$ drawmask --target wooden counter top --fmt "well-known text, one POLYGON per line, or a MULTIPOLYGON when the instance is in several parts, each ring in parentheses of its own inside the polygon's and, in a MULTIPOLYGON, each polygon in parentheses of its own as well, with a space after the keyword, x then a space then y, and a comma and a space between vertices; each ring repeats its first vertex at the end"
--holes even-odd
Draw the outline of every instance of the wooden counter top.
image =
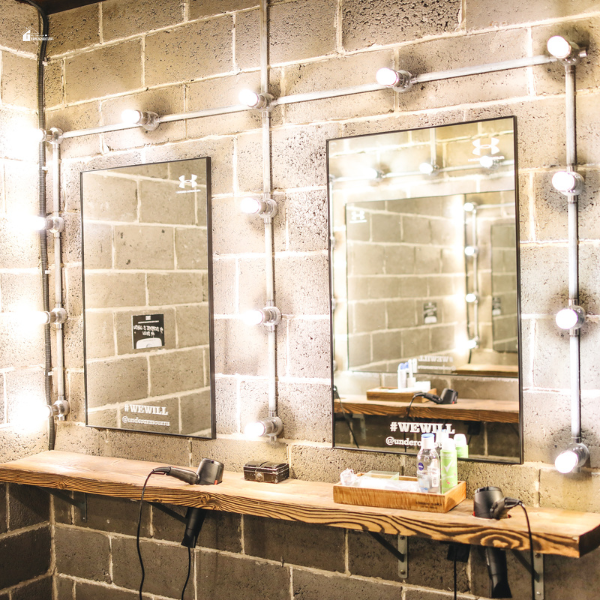
MULTIPOLYGON (((146 490, 145 500, 187 506, 351 529, 423 537, 436 540, 523 550, 530 548, 522 509, 511 510, 511 518, 499 521, 478 519, 472 516, 473 502, 466 500, 446 514, 345 505, 333 503, 333 484, 289 479, 277 485, 245 481, 242 474, 226 472, 222 484, 215 486, 191 486, 172 478, 158 475, 151 478, 146 490)), ((160 464, 55 451, 51 451, 0 465, 0 481, 140 500, 143 483, 148 473, 160 464)), ((578 558, 600 546, 600 514, 528 507, 532 527, 535 551, 578 558)))
MULTIPOLYGON (((423 403, 413 403, 410 409, 410 416, 417 418, 506 423, 519 423, 519 400, 499 400, 459 399, 458 404, 448 405, 439 405, 431 402, 423 403)), ((372 401, 360 396, 349 396, 335 401, 335 411, 355 414, 374 415, 382 415, 400 417, 405 417, 408 410, 408 404, 395 401, 372 401)))

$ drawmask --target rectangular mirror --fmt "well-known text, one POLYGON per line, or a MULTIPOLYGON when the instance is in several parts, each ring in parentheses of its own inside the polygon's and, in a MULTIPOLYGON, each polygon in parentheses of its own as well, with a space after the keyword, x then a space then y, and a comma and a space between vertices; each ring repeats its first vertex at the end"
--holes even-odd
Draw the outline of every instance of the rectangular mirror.
POLYGON ((334 405, 334 445, 338 447, 408 453, 417 453, 422 433, 443 430, 466 434, 472 459, 505 462, 521 462, 522 453, 520 409, 521 403, 519 337, 518 218, 516 187, 515 121, 512 117, 453 125, 329 140, 328 157, 332 283, 332 322, 334 405), (456 405, 442 405, 412 397, 416 387, 439 395, 445 387, 458 390, 459 398, 456 405), (405 393, 398 386, 398 368, 417 379, 405 393))
POLYGON ((210 158, 195 159, 82 172, 81 177, 81 196, 85 372, 87 424, 91 426, 210 438, 214 437, 214 363, 212 295, 210 200, 210 158))

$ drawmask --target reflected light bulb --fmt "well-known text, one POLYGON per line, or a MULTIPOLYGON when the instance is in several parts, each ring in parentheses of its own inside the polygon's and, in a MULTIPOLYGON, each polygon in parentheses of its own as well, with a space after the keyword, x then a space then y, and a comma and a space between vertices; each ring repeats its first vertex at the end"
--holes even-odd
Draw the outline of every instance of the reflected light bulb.
POLYGON ((476 208, 476 204, 471 202, 468 202, 463 205, 463 210, 466 212, 473 212, 476 208))
POLYGON ((464 252, 466 256, 475 256, 478 252, 478 248, 473 246, 466 246, 464 252))
POLYGON ((469 350, 476 349, 479 345, 479 341, 477 338, 473 338, 468 340, 466 346, 469 350))
POLYGON ((482 156, 479 161, 481 166, 485 168, 491 168, 493 167, 495 163, 494 159, 490 156, 485 155, 487 156, 482 156))
POLYGON ((433 165, 428 162, 424 162, 419 165, 419 171, 424 174, 429 175, 433 173, 435 169, 433 165))
POLYGON ((43 311, 36 311, 29 313, 22 313, 24 319, 28 319, 31 324, 38 325, 44 325, 50 322, 50 313, 43 311))
POLYGON ((30 231, 41 231, 47 229, 47 218, 40 216, 36 216, 25 214, 16 214, 11 217, 11 223, 18 229, 30 231))
POLYGON ((565 308, 558 312, 556 316, 556 323, 560 329, 568 330, 574 328, 579 322, 581 318, 579 312, 571 308, 565 308))
POLYGON ((244 435, 251 437, 260 437, 266 434, 266 428, 264 422, 255 422, 253 423, 249 423, 245 426, 244 431, 244 435))
POLYGON ((365 178, 370 179, 381 179, 383 174, 382 173, 382 172, 374 168, 368 167, 370 168, 365 169, 364 174, 365 178))
POLYGON ((477 301, 477 295, 473 293, 468 293, 467 295, 466 293, 465 299, 467 303, 473 303, 477 301))
POLYGON ((247 89, 245 89, 240 91, 238 96, 240 103, 247 106, 251 108, 257 106, 260 102, 260 95, 254 91, 247 89))
POLYGON ((140 111, 132 109, 124 109, 121 114, 121 119, 123 123, 130 124, 136 124, 140 122, 142 118, 142 114, 140 111))
POLYGON ((576 180, 572 172, 558 172, 553 175, 552 179, 552 183, 553 187, 559 191, 570 191, 575 188, 576 184, 576 180))
POLYGON ((241 200, 240 205, 240 209, 242 213, 249 214, 255 214, 259 213, 261 208, 261 204, 260 200, 254 197, 246 197, 241 200))
POLYGON ((32 134, 32 138, 39 143, 40 143, 46 139, 47 134, 45 130, 41 129, 35 129, 33 133, 32 134))
POLYGON ((555 463, 555 467, 559 472, 564 474, 572 472, 576 468, 579 461, 579 457, 573 450, 568 450, 563 452, 556 458, 555 463))
POLYGON ((547 45, 548 52, 553 56, 559 59, 564 59, 570 56, 573 51, 573 47, 571 45, 568 40, 567 40, 561 36, 553 36, 548 40, 547 45))
POLYGON ((258 325, 262 323, 264 319, 264 313, 260 310, 252 310, 245 313, 243 317, 244 322, 249 326, 253 326, 258 325))
POLYGON ((377 83, 383 86, 389 87, 393 87, 398 83, 399 79, 398 73, 394 70, 389 68, 382 68, 377 71, 376 76, 377 83))
POLYGON ((20 430, 27 432, 37 431, 52 414, 52 409, 41 399, 26 397, 22 397, 13 399, 14 409, 9 419, 10 424, 20 430))

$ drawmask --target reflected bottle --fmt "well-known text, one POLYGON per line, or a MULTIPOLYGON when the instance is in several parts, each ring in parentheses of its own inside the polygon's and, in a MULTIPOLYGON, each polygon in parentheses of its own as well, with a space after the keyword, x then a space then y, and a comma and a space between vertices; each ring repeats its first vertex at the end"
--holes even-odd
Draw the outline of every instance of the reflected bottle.
POLYGON ((421 439, 421 448, 417 456, 417 478, 419 486, 421 492, 428 493, 440 493, 440 464, 438 455, 435 448, 435 439, 433 434, 429 433, 424 433, 421 439))

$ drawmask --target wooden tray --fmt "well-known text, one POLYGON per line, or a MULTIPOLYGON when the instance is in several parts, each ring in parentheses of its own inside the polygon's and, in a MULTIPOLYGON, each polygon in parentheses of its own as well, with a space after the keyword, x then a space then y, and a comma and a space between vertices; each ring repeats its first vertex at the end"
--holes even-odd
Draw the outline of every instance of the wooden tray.
MULTIPOLYGON (((383 387, 379 387, 366 391, 367 400, 374 401, 382 401, 380 400, 403 402, 409 403, 412 399, 415 392, 403 392, 394 388, 383 387)), ((420 403, 428 401, 426 398, 420 397, 416 397, 413 403, 420 403)), ((437 388, 429 389, 429 393, 437 395, 437 388)))
MULTIPOLYGON (((461 481, 453 489, 443 494, 433 494, 362 488, 344 486, 340 483, 333 485, 333 498, 336 503, 385 508, 393 508, 420 511, 444 513, 448 512, 466 498, 466 482, 461 481)), ((399 480, 410 481, 416 481, 417 477, 400 477, 399 480)))

